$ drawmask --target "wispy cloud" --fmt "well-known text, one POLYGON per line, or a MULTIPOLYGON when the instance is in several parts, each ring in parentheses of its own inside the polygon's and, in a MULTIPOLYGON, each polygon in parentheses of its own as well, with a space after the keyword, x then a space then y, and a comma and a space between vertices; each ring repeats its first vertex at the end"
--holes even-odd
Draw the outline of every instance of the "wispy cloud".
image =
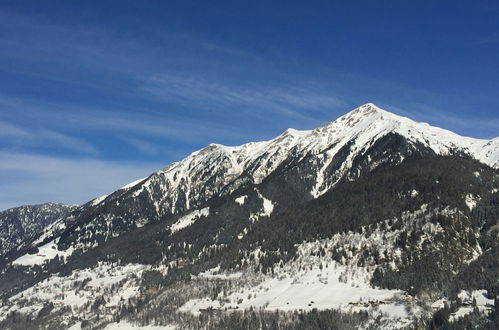
POLYGON ((283 84, 261 84, 257 86, 248 84, 244 85, 191 76, 164 75, 152 77, 146 81, 143 90, 163 100, 171 102, 179 102, 192 105, 220 105, 232 107, 245 106, 251 113, 260 112, 266 115, 270 112, 276 112, 281 115, 310 120, 318 112, 335 109, 345 106, 345 102, 330 91, 323 91, 318 85, 314 86, 283 84))
POLYGON ((124 137, 123 140, 127 143, 141 152, 145 154, 151 155, 155 155, 159 153, 159 149, 156 145, 145 140, 132 137, 124 137))
POLYGON ((257 55, 232 46, 199 38, 192 34, 162 26, 160 30, 150 26, 142 26, 148 38, 142 38, 138 35, 125 35, 120 31, 95 26, 81 25, 64 25, 51 23, 13 12, 0 9, 0 29, 3 33, 0 42, 1 56, 11 60, 25 60, 31 64, 37 63, 42 65, 27 69, 16 67, 2 70, 14 70, 18 73, 43 76, 48 79, 58 80, 91 88, 96 86, 91 83, 98 83, 99 88, 120 89, 124 81, 118 85, 109 83, 108 79, 86 81, 81 73, 84 69, 85 76, 96 72, 108 74, 112 73, 128 77, 126 83, 133 85, 133 79, 139 79, 145 75, 151 75, 158 72, 170 72, 178 70, 199 71, 209 71, 218 72, 245 63, 257 63, 262 61, 257 55), (53 65, 60 70, 50 70, 53 65))
MULTIPOLYGON (((244 138, 249 134, 257 132, 255 129, 234 131, 231 123, 214 120, 208 120, 161 109, 151 109, 140 107, 129 109, 118 109, 114 108, 85 106, 52 102, 46 102, 35 100, 18 99, 0 95, 0 112, 0 119, 4 122, 10 121, 38 123, 39 125, 82 132, 89 134, 93 132, 101 132, 109 134, 118 134, 123 137, 124 133, 138 136, 143 140, 151 136, 185 142, 202 142, 206 144, 216 139, 231 139, 244 138)), ((11 134, 20 134, 25 133, 27 137, 33 134, 11 125, 8 130, 12 130, 11 134)))
POLYGON ((16 126, 9 123, 3 122, 0 121, 0 136, 6 137, 21 138, 30 138, 31 134, 24 130, 16 126))
POLYGON ((0 121, 0 136, 2 139, 3 144, 8 144, 15 147, 38 146, 42 146, 46 148, 62 148, 81 153, 96 154, 97 150, 94 146, 83 140, 54 131, 45 129, 26 129, 7 122, 0 121))
MULTIPOLYGON (((346 106, 344 100, 330 90, 324 90, 319 82, 312 82, 301 75, 287 76, 285 84, 279 81, 284 73, 275 70, 273 65, 255 54, 218 42, 198 38, 194 35, 179 31, 162 31, 161 44, 148 43, 145 38, 125 38, 111 31, 100 28, 84 26, 65 26, 50 24, 0 10, 0 27, 16 33, 8 33, 0 41, 0 49, 7 58, 23 58, 27 61, 41 64, 24 72, 22 67, 15 67, 16 73, 67 83, 124 97, 133 95, 146 101, 151 100, 198 107, 201 112, 207 107, 221 114, 238 111, 254 117, 265 118, 272 113, 317 125, 320 111, 329 111, 346 106), (105 79, 86 79, 96 74, 105 79), (241 74, 247 78, 241 80, 241 74)), ((151 40, 157 37, 158 31, 151 31, 151 40)))
POLYGON ((101 195, 109 193, 130 182, 145 176, 162 168, 164 164, 148 163, 134 163, 103 161, 85 158, 78 158, 74 159, 19 153, 0 152, 0 210, 24 204, 34 204, 46 202, 59 202, 71 204, 81 204, 101 195))

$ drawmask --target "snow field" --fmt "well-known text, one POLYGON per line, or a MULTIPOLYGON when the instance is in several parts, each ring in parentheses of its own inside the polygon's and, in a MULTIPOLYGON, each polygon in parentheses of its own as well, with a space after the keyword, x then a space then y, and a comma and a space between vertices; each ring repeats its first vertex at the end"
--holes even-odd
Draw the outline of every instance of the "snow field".
POLYGON ((38 248, 40 250, 35 254, 27 254, 15 260, 12 264, 15 265, 25 266, 40 265, 53 259, 58 256, 65 259, 71 255, 74 251, 73 247, 63 251, 59 251, 57 248, 57 244, 58 238, 54 240, 43 245, 38 248))
POLYGON ((209 214, 209 207, 204 208, 199 210, 195 210, 180 218, 173 224, 170 227, 171 232, 173 233, 187 227, 191 225, 197 220, 201 217, 207 217, 209 214))
POLYGON ((19 311, 21 306, 33 306, 32 311, 26 310, 26 314, 31 315, 35 315, 38 310, 34 307, 39 307, 49 303, 53 303, 56 310, 66 306, 71 308, 75 315, 85 315, 91 312, 85 306, 93 302, 100 297, 105 298, 105 309, 112 310, 118 308, 120 302, 125 302, 129 299, 139 295, 139 284, 133 279, 140 277, 142 272, 150 268, 150 266, 135 264, 131 264, 124 266, 115 266, 111 264, 101 262, 94 268, 74 271, 71 275, 64 277, 53 275, 47 279, 11 297, 6 305, 0 308, 0 315, 6 315, 11 311, 19 311))

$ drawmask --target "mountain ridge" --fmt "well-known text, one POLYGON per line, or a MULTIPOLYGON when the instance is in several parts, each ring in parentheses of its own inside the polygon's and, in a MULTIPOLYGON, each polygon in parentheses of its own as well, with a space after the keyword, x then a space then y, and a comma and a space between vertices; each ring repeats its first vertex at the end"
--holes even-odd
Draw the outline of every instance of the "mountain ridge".
POLYGON ((78 207, 74 205, 66 205, 58 203, 46 203, 34 205, 25 205, 5 210, 0 212, 0 256, 5 254, 14 249, 22 242, 38 235, 47 227, 62 218, 73 210, 78 207))
MULTIPOLYGON (((320 197, 347 175, 352 180, 359 175, 360 167, 367 167, 371 170, 388 160, 384 159, 385 148, 398 142, 385 143, 395 134, 407 141, 406 151, 391 156, 390 162, 398 164, 414 151, 422 148, 435 154, 446 155, 456 153, 464 153, 495 168, 499 167, 499 139, 485 140, 463 137, 449 131, 431 126, 426 123, 417 123, 408 118, 399 116, 384 110, 368 102, 320 128, 304 131, 288 129, 274 139, 258 142, 252 142, 237 146, 225 146, 218 144, 211 144, 192 153, 181 161, 173 163, 147 177, 128 184, 108 195, 102 196, 87 202, 73 219, 81 218, 81 214, 88 214, 85 226, 94 227, 92 214, 99 214, 101 231, 109 237, 160 219, 200 208, 208 201, 216 196, 227 195, 248 184, 260 184, 275 172, 296 167, 309 172, 302 180, 300 192, 312 198, 320 197), (114 212, 104 216, 99 209, 120 208, 119 203, 139 206, 132 213, 127 208, 121 216, 114 212), (360 162, 363 155, 377 144, 379 161, 373 161, 370 156, 360 162), (116 225, 110 226, 109 218, 124 219, 113 221, 116 225)), ((59 235, 61 230, 50 231, 35 241, 38 245, 49 237, 59 235)), ((63 230, 73 225, 61 218, 59 227, 63 230)))
MULTIPOLYGON (((497 278, 499 267, 493 266, 498 253, 499 170, 478 160, 483 144, 495 147, 496 142, 460 137, 453 133, 409 120, 367 104, 319 128, 308 131, 287 130, 272 140, 231 147, 212 144, 161 170, 80 206, 33 238, 24 241, 0 263, 0 325, 15 329, 38 323, 62 329, 74 324, 97 329, 126 316, 130 322, 148 326, 153 318, 159 325, 175 324, 180 329, 205 329, 206 317, 214 330, 226 310, 242 310, 233 317, 243 319, 257 309, 260 320, 276 317, 299 320, 333 309, 353 322, 363 322, 365 328, 397 328, 431 319, 433 304, 446 314, 445 303, 467 315, 469 298, 482 296, 476 317, 485 322, 483 316, 494 311, 492 304, 496 288, 490 279, 497 278), (17 313, 26 313, 29 317, 21 323, 17 313), (359 320, 354 311, 363 313, 359 320)), ((492 164, 496 154, 492 148, 486 158, 492 164)))
MULTIPOLYGON (((171 179, 194 167, 202 165, 203 161, 195 158, 213 156, 228 156, 231 164, 232 175, 237 175, 251 168, 256 160, 262 161, 266 154, 270 155, 267 160, 273 160, 273 165, 266 167, 253 169, 253 182, 258 183, 267 175, 275 169, 282 159, 284 154, 291 152, 293 148, 298 148, 303 155, 309 152, 322 153, 339 139, 343 140, 337 147, 339 149, 352 139, 356 138, 362 133, 370 133, 367 129, 375 130, 378 135, 370 134, 369 138, 378 138, 392 132, 400 133, 414 142, 426 144, 438 154, 448 154, 455 149, 468 153, 473 157, 486 164, 495 168, 499 167, 499 137, 490 140, 459 136, 451 131, 431 126, 426 123, 418 123, 408 118, 396 115, 380 108, 371 103, 367 103, 332 121, 319 128, 301 131, 290 128, 274 139, 258 142, 251 142, 238 146, 226 146, 219 144, 211 144, 206 147, 192 153, 181 161, 173 163, 155 173, 163 173, 171 179), (392 124, 391 128, 376 123, 385 121, 392 124), (350 129, 355 133, 348 132, 342 136, 333 135, 337 132, 341 133, 350 129), (411 133, 411 129, 416 129, 418 134, 411 133), (430 135, 426 140, 423 132, 430 135), (303 139, 306 143, 300 143, 303 139)), ((132 183, 124 187, 129 188, 136 186, 132 183)), ((368 138, 363 140, 364 144, 370 142, 368 138)), ((146 179, 145 178, 134 183, 138 184, 146 179)), ((359 147, 365 147, 362 143, 359 147)))

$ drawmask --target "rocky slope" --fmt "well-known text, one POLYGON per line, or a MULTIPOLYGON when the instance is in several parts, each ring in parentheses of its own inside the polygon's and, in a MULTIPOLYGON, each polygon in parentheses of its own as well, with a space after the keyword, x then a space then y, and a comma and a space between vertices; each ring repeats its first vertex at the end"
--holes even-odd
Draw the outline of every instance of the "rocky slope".
POLYGON ((63 218, 77 207, 54 203, 46 203, 46 204, 23 206, 10 209, 0 212, 0 256, 6 254, 19 246, 24 242, 28 242, 39 235, 51 224, 63 218))

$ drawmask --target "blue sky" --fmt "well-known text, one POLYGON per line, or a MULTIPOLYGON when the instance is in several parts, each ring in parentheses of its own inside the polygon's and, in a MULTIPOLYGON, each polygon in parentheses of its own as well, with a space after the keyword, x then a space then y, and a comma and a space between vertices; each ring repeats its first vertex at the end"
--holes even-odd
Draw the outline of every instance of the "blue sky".
POLYGON ((499 136, 499 4, 495 1, 396 1, 30 1, 4 1, 0 2, 0 209, 28 203, 48 202, 82 203, 159 169, 212 142, 233 145, 275 137, 287 128, 308 129, 317 127, 364 103, 372 102, 390 111, 473 137, 490 138, 499 136))

